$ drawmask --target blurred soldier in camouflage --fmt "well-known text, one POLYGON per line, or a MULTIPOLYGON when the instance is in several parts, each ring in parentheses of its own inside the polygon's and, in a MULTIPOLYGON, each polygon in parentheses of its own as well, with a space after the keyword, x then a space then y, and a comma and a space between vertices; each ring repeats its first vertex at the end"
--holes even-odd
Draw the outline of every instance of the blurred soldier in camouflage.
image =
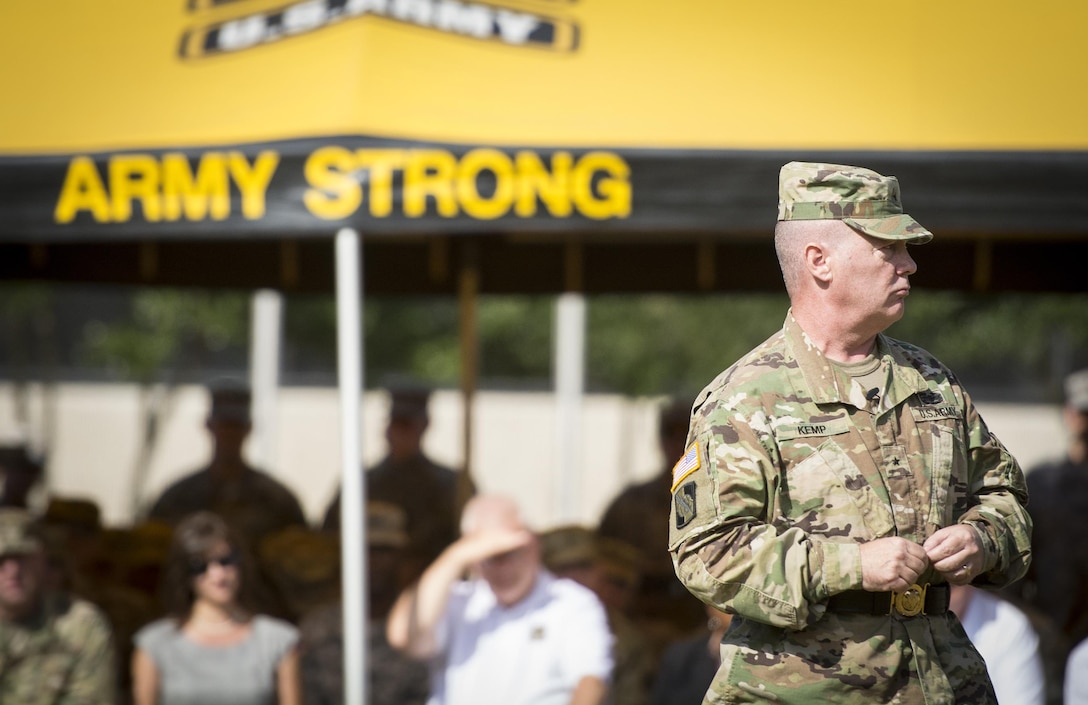
MULTIPOLYGON (((401 589, 406 585, 406 566, 404 562, 404 550, 408 543, 406 513, 399 507, 383 502, 369 501, 366 510, 368 618, 366 636, 367 680, 370 705, 424 705, 429 695, 429 679, 427 663, 411 659, 391 647, 385 633, 388 614, 401 589)), ((303 705, 344 705, 344 641, 342 600, 338 599, 309 611, 300 622, 300 648, 303 691, 303 705)), ((338 565, 334 581, 339 584, 340 575, 338 565)))
MULTIPOLYGON (((365 471, 366 495, 368 499, 392 504, 402 508, 406 514, 409 540, 405 552, 411 578, 415 578, 448 546, 458 538, 458 519, 462 504, 476 492, 468 475, 436 463, 423 452, 423 438, 430 424, 429 408, 430 389, 406 386, 390 389, 389 419, 385 434, 389 452, 377 465, 365 471)), ((341 529, 339 490, 326 510, 323 526, 327 531, 341 529)))
POLYGON ((668 643, 684 638, 706 622, 704 606, 683 588, 676 578, 668 550, 669 491, 672 480, 671 467, 684 454, 690 404, 689 395, 685 401, 673 400, 661 409, 658 427, 658 439, 664 462, 656 475, 645 481, 628 485, 610 502, 601 519, 598 532, 601 536, 616 539, 639 549, 641 553, 640 577, 634 606, 628 613, 640 629, 651 639, 655 662, 661 658, 668 643))
POLYGON ((247 550, 256 552, 262 538, 290 526, 306 527, 307 523, 299 501, 291 490, 265 472, 250 466, 243 457, 243 445, 252 428, 250 409, 251 396, 249 390, 240 384, 224 383, 215 385, 209 390, 211 404, 206 426, 213 439, 214 451, 209 465, 178 480, 164 491, 148 511, 148 518, 174 526, 193 513, 203 510, 212 511, 226 520, 245 542, 247 550))
POLYGON ((116 702, 116 672, 110 628, 103 614, 88 602, 46 589, 46 559, 42 529, 25 509, 3 508, 0 512, 0 703, 17 705, 111 705, 116 702))
POLYGON ((1071 541, 1069 537, 1083 537, 1088 529, 1088 368, 1067 376, 1064 387, 1065 401, 1063 412, 1069 443, 1065 456, 1045 462, 1027 471, 1027 481, 1032 500, 1030 510, 1034 524, 1032 565, 1024 579, 1009 591, 1043 615, 1059 636, 1056 656, 1063 664, 1070 649, 1088 638, 1088 545, 1082 540, 1071 541))
POLYGON ((783 329, 725 371, 698 395, 693 406, 686 451, 673 470, 670 548, 678 576, 698 597, 735 615, 722 643, 722 662, 705 703, 882 703, 938 705, 996 703, 984 662, 949 609, 949 583, 999 587, 1022 576, 1030 559, 1030 528, 1023 475, 1017 463, 990 432, 955 375, 924 350, 881 334, 902 315, 915 265, 906 245, 927 243, 933 236, 901 209, 898 181, 863 168, 792 162, 781 169, 779 216, 774 240, 791 304, 783 329))

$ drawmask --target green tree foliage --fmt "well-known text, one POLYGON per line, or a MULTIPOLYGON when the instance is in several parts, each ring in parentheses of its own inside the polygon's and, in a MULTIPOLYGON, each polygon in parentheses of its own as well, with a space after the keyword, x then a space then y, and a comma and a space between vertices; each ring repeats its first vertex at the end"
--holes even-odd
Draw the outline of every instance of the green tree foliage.
MULTIPOLYGON (((634 395, 691 394, 780 327, 789 303, 784 294, 725 294, 709 296, 597 296, 588 299, 587 330, 587 386, 592 390, 634 395)), ((1009 388, 1035 387, 1052 393, 1062 373, 1088 363, 1088 295, 984 295, 917 291, 909 298, 907 314, 888 333, 926 347, 967 381, 1009 388)), ((365 312, 367 382, 378 387, 390 378, 408 376, 440 386, 456 386, 460 377, 459 312, 457 302, 449 299, 386 298, 368 301, 365 312)), ((479 306, 480 378, 484 386, 547 387, 551 382, 555 299, 551 297, 483 297, 479 306)), ((335 321, 330 300, 309 303, 324 307, 325 314, 289 312, 288 338, 305 348, 307 335, 320 322, 322 339, 335 360, 335 321)))
POLYGON ((602 297, 592 299, 589 306, 587 340, 587 376, 592 387, 636 395, 679 394, 693 395, 721 371, 780 327, 788 305, 784 295, 725 295, 700 297, 654 296, 636 297, 602 297))
POLYGON ((161 289, 137 291, 132 300, 131 319, 120 322, 91 321, 85 326, 82 350, 86 363, 104 365, 120 378, 145 384, 176 379, 178 371, 198 369, 208 354, 224 350, 228 347, 245 345, 248 331, 248 297, 240 294, 216 294, 205 292, 184 292, 161 289))
MULTIPOLYGON (((52 305, 64 295, 47 287, 5 285, 0 302, 6 328, 0 342, 0 361, 11 380, 37 369, 51 345, 59 349, 49 355, 66 365, 72 360, 115 377, 145 384, 198 380, 208 364, 244 377, 249 325, 249 294, 156 289, 133 291, 127 316, 119 319, 88 317, 72 351, 58 343, 73 338, 67 331, 33 330, 51 319, 52 305), (41 341, 64 332, 50 345, 41 341)), ((726 294, 703 296, 595 296, 587 299, 587 388, 629 395, 692 394, 781 326, 788 304, 784 294, 726 294)), ((1035 390, 1040 397, 1055 399, 1062 374, 1088 364, 1088 294, 987 295, 919 290, 909 297, 906 316, 889 330, 889 334, 928 348, 973 387, 980 382, 992 388, 1035 390)), ((369 297, 364 312, 366 384, 374 388, 404 376, 447 388, 460 382, 460 308, 453 298, 369 297)), ((548 296, 483 296, 478 303, 480 386, 541 389, 551 387, 556 298, 548 296)), ((336 373, 336 320, 334 300, 328 296, 290 296, 286 297, 283 365, 287 382, 332 384, 336 373)))
POLYGON ((1064 295, 1051 294, 1043 295, 1007 294, 998 296, 947 292, 919 292, 908 299, 907 315, 889 330, 889 334, 925 347, 963 378, 995 385, 1050 387, 1039 391, 1054 392, 1060 377, 1070 370, 1088 365, 1088 294, 1064 295))

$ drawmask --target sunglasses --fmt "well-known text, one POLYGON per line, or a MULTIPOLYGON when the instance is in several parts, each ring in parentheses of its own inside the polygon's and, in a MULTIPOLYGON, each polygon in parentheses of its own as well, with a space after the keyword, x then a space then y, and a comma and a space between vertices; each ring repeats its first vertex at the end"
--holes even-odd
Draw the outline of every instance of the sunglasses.
POLYGON ((222 567, 234 567, 239 565, 239 557, 237 553, 233 551, 224 555, 203 560, 191 560, 189 566, 191 576, 198 576, 204 574, 212 563, 222 567))

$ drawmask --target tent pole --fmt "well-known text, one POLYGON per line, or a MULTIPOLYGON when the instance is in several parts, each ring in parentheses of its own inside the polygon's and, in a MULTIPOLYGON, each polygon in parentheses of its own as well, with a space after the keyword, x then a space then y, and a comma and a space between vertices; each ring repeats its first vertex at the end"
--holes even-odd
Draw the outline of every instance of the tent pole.
POLYGON ((461 385, 463 405, 463 467, 458 481, 455 511, 457 517, 469 499, 472 474, 473 400, 478 381, 478 340, 477 311, 479 288, 479 277, 478 254, 474 243, 467 243, 461 263, 458 286, 460 316, 460 341, 461 385))
POLYGON ((580 494, 577 490, 581 479, 580 465, 581 449, 582 405, 584 395, 586 306, 584 294, 584 259, 581 244, 572 240, 567 243, 564 252, 565 291, 556 299, 554 340, 556 417, 556 443, 558 464, 554 487, 555 496, 553 507, 561 521, 573 522, 577 520, 580 494))
POLYGON ((366 605, 367 600, 366 529, 363 514, 365 503, 365 488, 361 468, 361 397, 363 386, 363 365, 361 258, 360 237, 356 229, 344 228, 337 233, 335 243, 338 346, 338 371, 340 391, 341 441, 341 547, 344 654, 344 704, 349 705, 364 705, 367 701, 367 681, 368 665, 364 635, 368 620, 366 605))
POLYGON ((275 473, 277 469, 276 442, 278 437, 276 419, 282 337, 282 295, 275 290, 263 289, 252 295, 251 305, 250 384, 252 392, 252 403, 253 431, 251 444, 255 464, 275 473))
POLYGON ((555 385, 557 418, 556 433, 558 464, 555 489, 557 515, 562 522, 574 522, 578 519, 581 445, 582 409, 585 369, 585 336, 586 302, 583 294, 569 291, 560 295, 556 303, 555 346, 555 385))

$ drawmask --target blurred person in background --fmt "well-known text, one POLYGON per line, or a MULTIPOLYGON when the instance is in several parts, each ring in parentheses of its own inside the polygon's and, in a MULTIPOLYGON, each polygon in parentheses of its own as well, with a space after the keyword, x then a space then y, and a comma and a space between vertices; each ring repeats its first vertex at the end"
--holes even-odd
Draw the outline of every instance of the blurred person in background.
POLYGON ((166 556, 171 528, 164 525, 103 529, 98 505, 90 499, 52 497, 42 518, 47 534, 50 558, 56 567, 56 574, 66 590, 94 604, 104 612, 112 629, 119 691, 122 702, 127 702, 131 692, 130 665, 133 647, 132 638, 139 629, 161 615, 156 581, 134 580, 133 574, 143 575, 148 569, 157 573, 166 556), (136 566, 151 566, 141 570, 136 566))
POLYGON ((44 469, 42 461, 32 455, 26 445, 11 445, 9 446, 0 446, 0 507, 10 507, 27 508, 31 492, 42 482, 44 469))
POLYGON ((1071 651, 1065 671, 1064 688, 1064 705, 1088 705, 1088 640, 1084 640, 1071 651))
POLYGON ((25 509, 0 507, 0 703, 15 705, 115 705, 117 672, 111 631, 105 616, 93 604, 47 586, 47 559, 43 527, 25 509))
POLYGON ((227 522, 212 512, 199 512, 182 520, 175 529, 163 585, 168 617, 149 624, 136 634, 132 666, 133 698, 134 705, 202 705, 225 703, 232 705, 299 705, 301 701, 296 629, 286 622, 256 613, 247 591, 251 573, 249 558, 227 522))
POLYGON ((287 609, 287 619, 295 623, 305 614, 319 607, 339 599, 340 589, 340 541, 337 533, 299 527, 289 527, 264 538, 260 544, 257 557, 263 574, 268 578, 287 609))
POLYGON ((668 525, 671 506, 670 497, 672 466, 683 456, 690 411, 690 402, 674 399, 661 408, 658 423, 658 440, 663 460, 662 468, 651 479, 627 486, 609 504, 602 516, 597 531, 600 536, 617 540, 637 548, 641 553, 640 580, 631 617, 651 642, 655 661, 660 658, 666 645, 700 627, 705 621, 703 604, 689 593, 676 576, 668 549, 668 525))
POLYGON ((671 643, 666 650, 656 679, 653 685, 650 705, 700 705, 720 665, 720 650, 721 640, 731 621, 731 616, 710 606, 704 606, 707 619, 705 626, 690 637, 671 643))
POLYGON ((616 705, 641 705, 646 702, 657 665, 656 656, 651 644, 631 617, 640 577, 639 572, 642 563, 640 551, 617 540, 599 536, 594 530, 582 525, 562 525, 543 532, 539 536, 544 566, 557 577, 571 579, 594 591, 606 609, 609 626, 614 637, 612 682, 607 701, 616 705))
POLYGON ((264 471, 251 467, 243 457, 243 446, 252 428, 250 412, 251 394, 242 384, 224 383, 210 387, 210 411, 205 423, 214 443, 213 456, 207 466, 184 477, 169 486, 152 505, 147 518, 175 525, 194 512, 205 510, 218 514, 232 526, 251 552, 255 552, 263 537, 286 527, 307 525, 301 505, 292 491, 264 471))
MULTIPOLYGON (((366 652, 369 705, 425 705, 429 694, 428 671, 426 662, 409 658, 389 645, 386 634, 387 619, 393 604, 400 592, 407 584, 404 550, 408 542, 405 512, 397 506, 381 502, 368 502, 366 512, 368 618, 366 652)), ((343 606, 339 596, 335 601, 311 610, 300 621, 300 652, 304 705, 342 705, 344 684, 343 606)), ((336 580, 339 587, 340 574, 337 570, 336 580)))
MULTIPOLYGON (((415 578, 448 546, 457 539, 460 502, 475 493, 475 488, 469 484, 462 499, 459 484, 468 480, 459 473, 435 462, 423 453, 422 442, 430 421, 428 408, 431 390, 417 387, 397 387, 390 390, 389 419, 385 434, 388 450, 386 457, 365 473, 366 495, 369 500, 384 502, 401 507, 406 514, 409 543, 405 550, 415 578)), ((340 494, 339 490, 326 511, 323 526, 326 530, 340 530, 340 494)))
POLYGON ((967 585, 953 585, 949 608, 959 619, 969 638, 984 659, 999 705, 1043 705, 1047 702, 1045 676, 1039 637, 1027 615, 1010 602, 992 593, 967 585))
POLYGON ((571 580, 557 578, 542 565, 539 539, 526 526, 514 501, 504 497, 484 494, 467 502, 461 522, 462 534, 424 572, 418 583, 402 592, 389 615, 388 642, 414 657, 431 660, 431 705, 600 705, 605 699, 613 666, 611 654, 612 640, 604 609, 594 592, 571 580))
POLYGON ((1063 419, 1068 433, 1068 447, 1064 457, 1050 461, 1029 470, 1026 477, 1030 499, 1028 509, 1034 523, 1032 542, 1033 559, 1025 578, 1011 587, 1009 593, 1049 619, 1060 635, 1063 664, 1071 647, 1088 638, 1088 543, 1078 538, 1088 535, 1088 368, 1069 375, 1064 381, 1063 419))

